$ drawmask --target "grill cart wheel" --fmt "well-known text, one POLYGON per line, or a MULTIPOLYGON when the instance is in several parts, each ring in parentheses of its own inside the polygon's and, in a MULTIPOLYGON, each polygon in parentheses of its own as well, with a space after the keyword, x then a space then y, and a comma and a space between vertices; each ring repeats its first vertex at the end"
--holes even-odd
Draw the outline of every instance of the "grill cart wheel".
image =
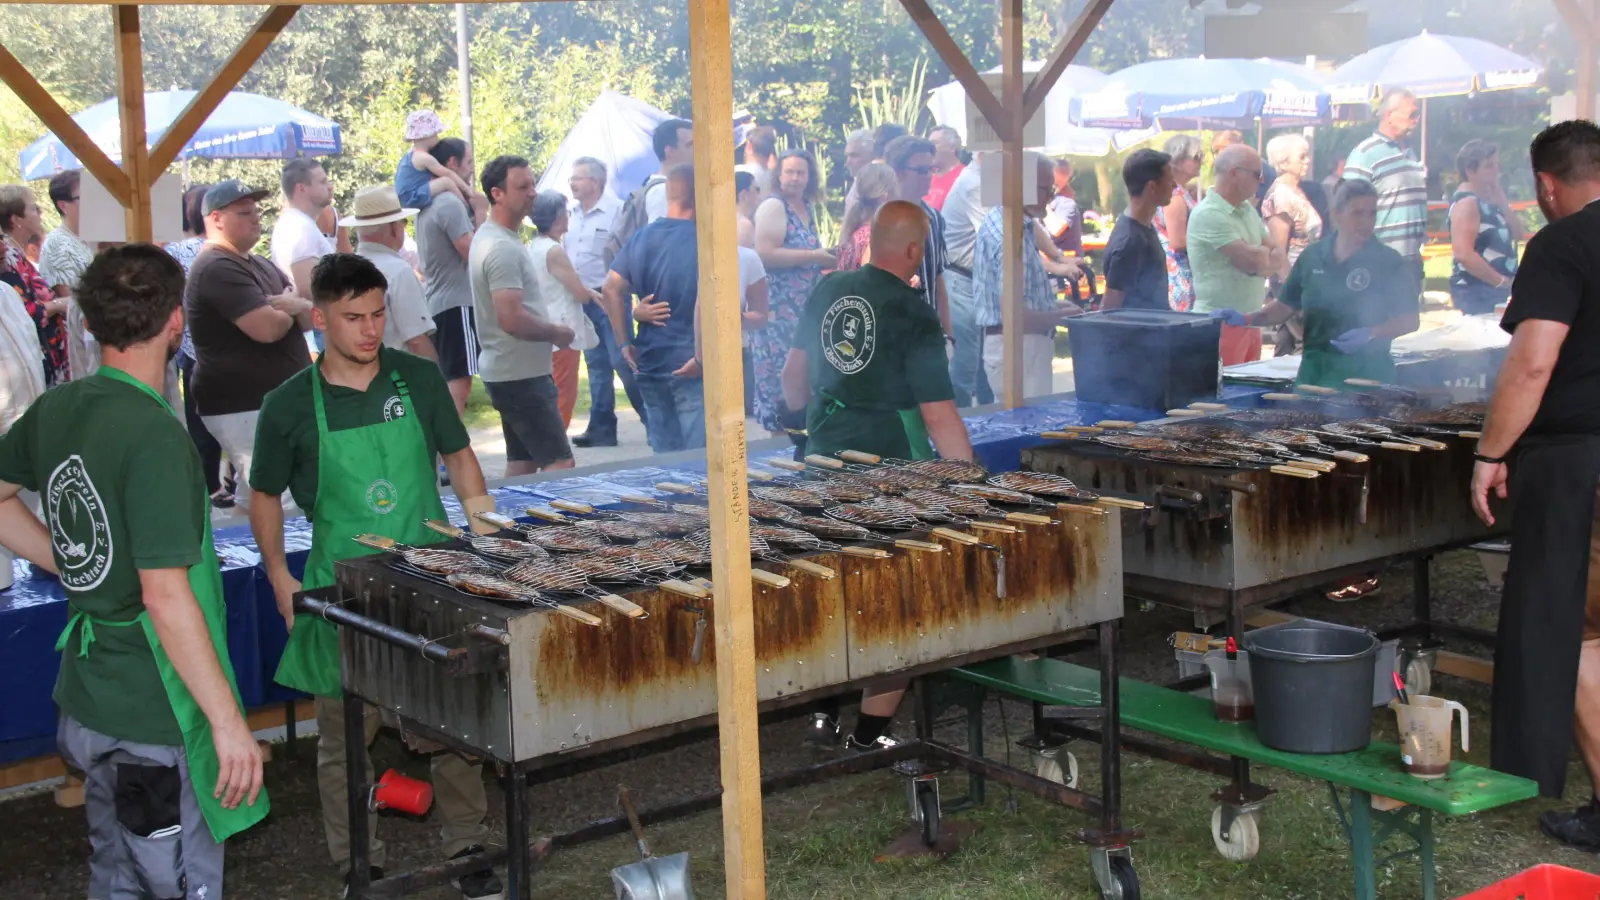
POLYGON ((921 839, 926 846, 933 847, 937 842, 940 831, 940 807, 938 794, 932 783, 920 782, 916 785, 918 805, 921 813, 920 819, 921 839))
POLYGON ((1420 658, 1413 658, 1407 663, 1404 679, 1408 693, 1415 695, 1430 695, 1432 684, 1432 668, 1426 659, 1420 658))
POLYGON ((1259 829, 1256 810, 1241 810, 1235 814, 1225 837, 1223 825, 1225 809, 1220 805, 1214 808, 1211 820, 1211 832, 1216 849, 1223 858, 1233 862, 1244 862, 1252 859, 1258 854, 1260 847, 1259 829))
POLYGON ((1065 771, 1061 759, 1051 757, 1041 756, 1036 763, 1036 774, 1040 777, 1066 786, 1070 788, 1076 788, 1079 780, 1079 765, 1075 755, 1069 752, 1063 751, 1065 759, 1065 771))
POLYGON ((1108 884, 1097 885, 1102 900, 1140 900, 1141 894, 1139 883, 1131 858, 1124 856, 1111 856, 1108 861, 1108 884))

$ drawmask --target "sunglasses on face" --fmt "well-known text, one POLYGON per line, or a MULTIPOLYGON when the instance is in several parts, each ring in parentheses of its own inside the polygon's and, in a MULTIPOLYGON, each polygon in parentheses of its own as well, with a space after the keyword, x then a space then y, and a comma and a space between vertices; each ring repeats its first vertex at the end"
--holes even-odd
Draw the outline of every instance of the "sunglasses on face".
POLYGON ((931 174, 933 170, 931 165, 929 166, 911 166, 905 167, 902 171, 913 173, 919 175, 927 175, 931 174))

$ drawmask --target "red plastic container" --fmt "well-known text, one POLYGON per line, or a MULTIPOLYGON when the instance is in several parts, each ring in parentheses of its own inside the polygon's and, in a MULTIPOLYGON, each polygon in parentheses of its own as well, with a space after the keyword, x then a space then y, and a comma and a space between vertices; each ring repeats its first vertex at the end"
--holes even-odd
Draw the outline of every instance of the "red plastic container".
POLYGON ((1541 864, 1504 881, 1464 896, 1457 900, 1600 900, 1600 876, 1550 864, 1541 864))
POLYGON ((374 797, 375 806, 380 809, 387 808, 414 815, 424 815, 430 807, 433 799, 433 789, 430 783, 404 776, 392 768, 384 773, 377 786, 374 797))

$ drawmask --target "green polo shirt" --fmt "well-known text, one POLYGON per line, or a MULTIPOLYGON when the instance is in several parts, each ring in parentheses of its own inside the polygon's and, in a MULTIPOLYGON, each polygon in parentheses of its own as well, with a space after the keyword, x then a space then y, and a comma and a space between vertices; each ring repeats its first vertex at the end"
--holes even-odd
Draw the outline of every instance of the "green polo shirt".
POLYGON ((853 271, 836 272, 822 279, 810 294, 795 333, 793 347, 806 351, 812 400, 807 412, 808 449, 826 455, 848 449, 897 458, 909 458, 912 450, 899 411, 915 409, 919 404, 953 399, 942 330, 936 313, 919 291, 892 274, 869 264, 853 271))
POLYGON ((145 608, 140 570, 183 569, 201 562, 207 500, 197 452, 179 420, 155 398, 126 383, 99 374, 55 387, 37 400, 0 440, 0 479, 40 493, 43 520, 50 533, 54 558, 71 607, 94 618, 93 641, 84 647, 85 625, 76 626, 64 648, 53 697, 60 710, 90 729, 122 740, 159 745, 183 743, 146 635, 139 625, 113 626, 111 622, 133 622, 145 608))
MULTIPOLYGON (((385 347, 380 350, 380 372, 363 392, 322 382, 326 417, 330 431, 380 424, 405 415, 419 416, 430 456, 456 452, 470 445, 470 438, 456 411, 444 379, 436 363, 400 350, 385 347), (403 404, 389 373, 398 373, 411 394, 411 404, 403 404)), ((289 489, 298 508, 308 513, 314 508, 318 483, 319 441, 312 394, 311 368, 306 368, 266 395, 259 415, 249 482, 254 489, 274 495, 289 489)))
POLYGON ((1229 307, 1248 314, 1262 307, 1266 291, 1265 276, 1247 274, 1237 269, 1221 251, 1222 247, 1237 241, 1256 246, 1265 243, 1268 235, 1266 226, 1250 200, 1235 205, 1228 202, 1219 192, 1211 190, 1190 213, 1187 229, 1188 250, 1196 299, 1195 312, 1210 312, 1229 307))
POLYGON ((1336 236, 1331 235, 1303 250, 1280 293, 1279 302, 1305 313, 1304 353, 1299 381, 1342 389, 1344 379, 1353 377, 1389 381, 1393 370, 1389 340, 1374 340, 1354 354, 1343 354, 1330 345, 1331 340, 1353 329, 1377 326, 1415 310, 1417 289, 1412 270, 1401 255, 1377 239, 1370 239, 1342 262, 1335 258, 1336 236))

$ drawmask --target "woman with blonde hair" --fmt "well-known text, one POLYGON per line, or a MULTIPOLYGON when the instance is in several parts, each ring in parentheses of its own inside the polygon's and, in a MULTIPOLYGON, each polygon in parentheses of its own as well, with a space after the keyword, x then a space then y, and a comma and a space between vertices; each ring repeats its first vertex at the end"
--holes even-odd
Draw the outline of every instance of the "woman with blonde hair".
POLYGON ((878 209, 893 196, 897 186, 897 180, 893 169, 884 163, 872 163, 863 167, 856 176, 857 201, 846 214, 840 233, 842 237, 838 251, 838 271, 856 270, 870 261, 871 223, 878 209))

